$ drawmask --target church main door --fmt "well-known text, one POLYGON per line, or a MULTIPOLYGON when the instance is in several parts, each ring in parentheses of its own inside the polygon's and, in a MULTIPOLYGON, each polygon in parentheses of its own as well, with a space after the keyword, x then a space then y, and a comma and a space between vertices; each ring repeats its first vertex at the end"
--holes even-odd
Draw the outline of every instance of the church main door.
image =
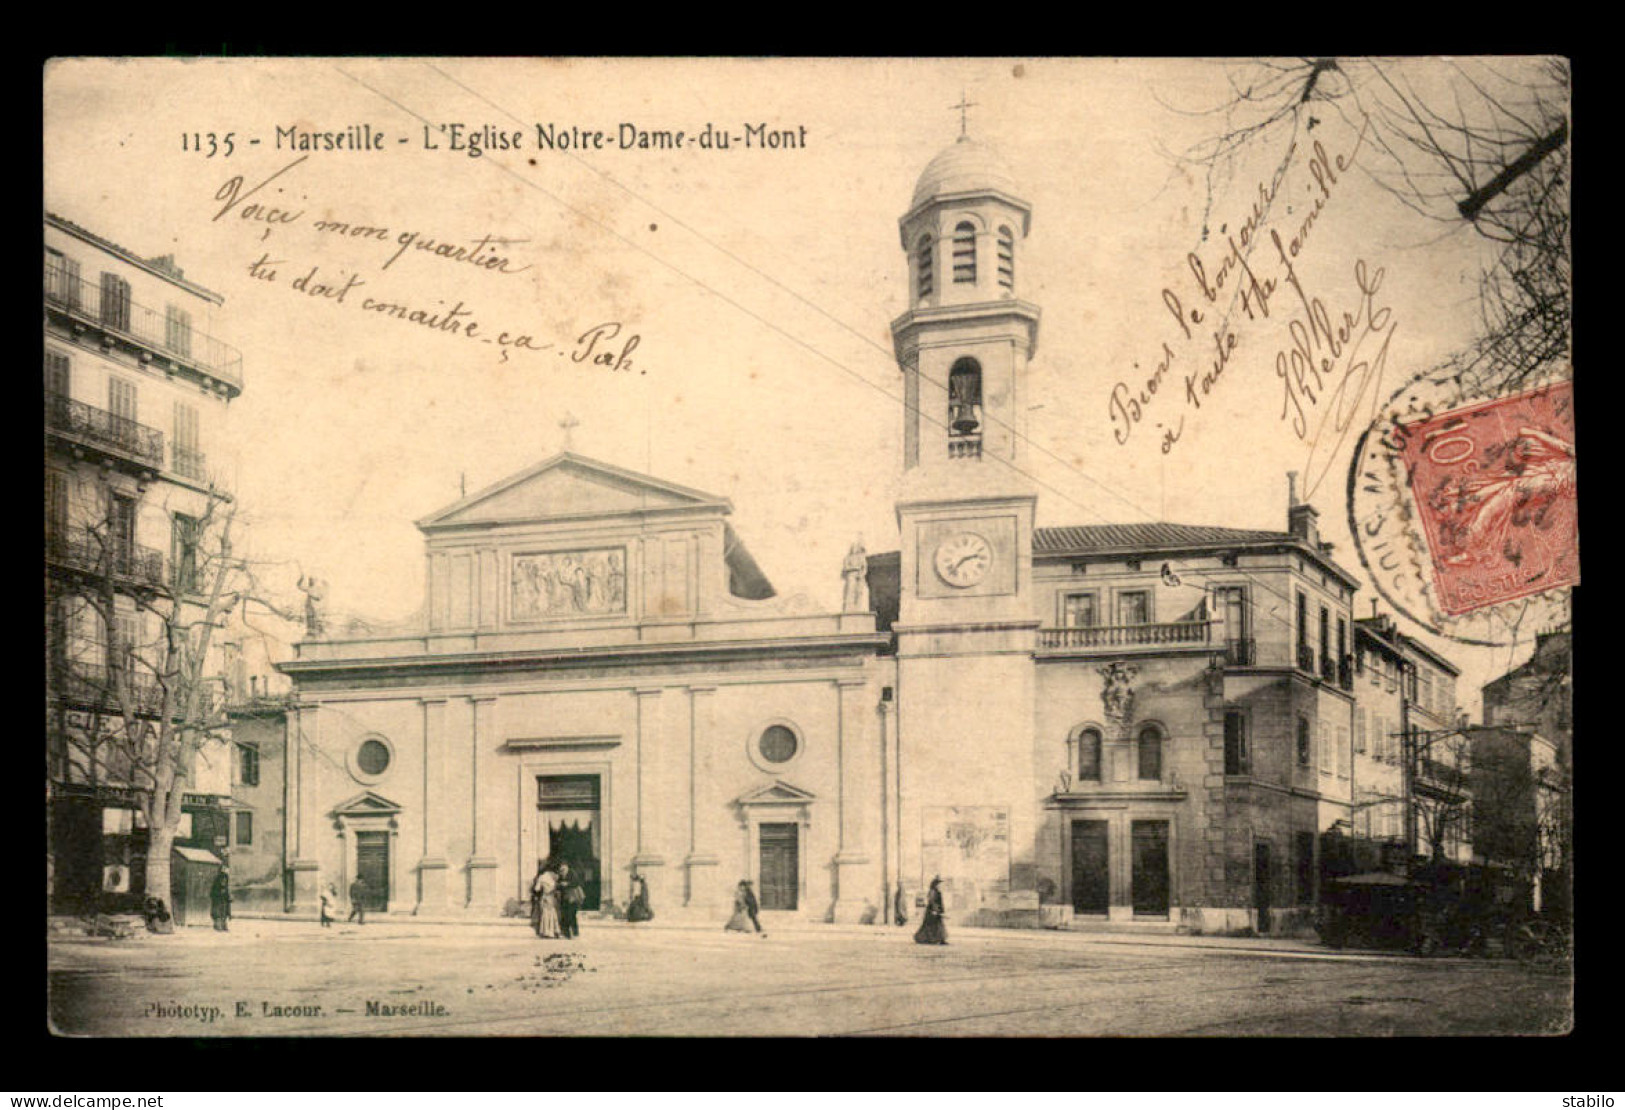
POLYGON ((765 823, 759 826, 760 848, 759 901, 762 910, 793 910, 797 909, 799 878, 799 827, 793 823, 765 823))
POLYGON ((546 858, 553 862, 567 862, 574 874, 580 877, 585 898, 581 908, 585 910, 599 910, 602 896, 600 783, 598 774, 538 776, 538 816, 546 835, 543 848, 546 858))

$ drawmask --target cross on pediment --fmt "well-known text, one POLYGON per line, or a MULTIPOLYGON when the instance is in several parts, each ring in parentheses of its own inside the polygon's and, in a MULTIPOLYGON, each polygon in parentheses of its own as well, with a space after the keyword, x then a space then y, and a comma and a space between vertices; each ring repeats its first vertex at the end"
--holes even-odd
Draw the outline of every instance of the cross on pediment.
POLYGON ((567 412, 562 419, 557 422, 563 433, 562 451, 571 451, 573 444, 573 431, 580 423, 573 415, 567 412))

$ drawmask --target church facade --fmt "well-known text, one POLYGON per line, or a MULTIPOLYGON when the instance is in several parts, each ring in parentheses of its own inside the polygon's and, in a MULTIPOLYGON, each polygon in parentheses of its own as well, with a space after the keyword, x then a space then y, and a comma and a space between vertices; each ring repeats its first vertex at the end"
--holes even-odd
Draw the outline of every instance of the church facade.
POLYGON ((899 228, 910 271, 910 307, 891 325, 906 396, 897 553, 848 555, 840 612, 801 613, 783 604, 730 525, 727 499, 566 452, 418 521, 428 556, 427 616, 409 636, 307 638, 283 669, 297 685, 281 772, 286 906, 308 911, 322 888, 363 877, 377 911, 487 915, 524 896, 540 860, 567 859, 587 876, 588 910, 624 912, 634 873, 646 881, 657 916, 724 921, 739 880, 754 882, 764 911, 814 920, 889 922, 939 875, 952 921, 1032 927, 1092 918, 1273 931, 1301 924, 1313 903, 1320 833, 1349 822, 1353 789, 1352 579, 1317 536, 1315 510, 1290 496, 1282 532, 1156 523, 1038 529, 1024 420, 1041 315, 1016 282, 1032 215, 1011 175, 989 148, 962 138, 927 165, 899 228))

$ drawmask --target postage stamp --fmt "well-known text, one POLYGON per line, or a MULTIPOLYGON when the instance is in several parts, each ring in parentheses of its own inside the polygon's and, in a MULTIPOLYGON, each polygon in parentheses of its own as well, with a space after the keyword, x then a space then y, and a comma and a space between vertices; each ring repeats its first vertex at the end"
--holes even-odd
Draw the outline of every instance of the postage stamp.
POLYGON ((1576 473, 1571 382, 1452 411, 1407 425, 1403 452, 1420 521, 1427 538, 1439 604, 1446 614, 1460 614, 1552 589, 1576 584, 1579 580, 1576 473))
POLYGON ((1435 633, 1469 644, 1492 645, 1512 642, 1531 627, 1560 626, 1571 602, 1567 588, 1579 582, 1576 458, 1572 380, 1565 375, 1550 378, 1531 388, 1502 396, 1467 396, 1454 378, 1417 378, 1395 393, 1359 442, 1349 472, 1349 521, 1359 557, 1383 598, 1397 610, 1435 633))

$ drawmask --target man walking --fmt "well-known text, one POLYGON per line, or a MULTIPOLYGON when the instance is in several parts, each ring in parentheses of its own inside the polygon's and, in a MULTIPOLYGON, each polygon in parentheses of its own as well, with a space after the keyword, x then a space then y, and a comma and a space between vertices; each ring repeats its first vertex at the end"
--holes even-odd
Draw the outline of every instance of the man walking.
POLYGON ((355 921, 360 925, 364 925, 366 899, 368 894, 368 886, 363 878, 358 876, 349 887, 349 895, 351 906, 348 921, 355 921))
POLYGON ((230 916, 231 898, 229 886, 229 871, 222 866, 210 889, 210 909, 213 926, 216 931, 229 931, 228 923, 230 916))

